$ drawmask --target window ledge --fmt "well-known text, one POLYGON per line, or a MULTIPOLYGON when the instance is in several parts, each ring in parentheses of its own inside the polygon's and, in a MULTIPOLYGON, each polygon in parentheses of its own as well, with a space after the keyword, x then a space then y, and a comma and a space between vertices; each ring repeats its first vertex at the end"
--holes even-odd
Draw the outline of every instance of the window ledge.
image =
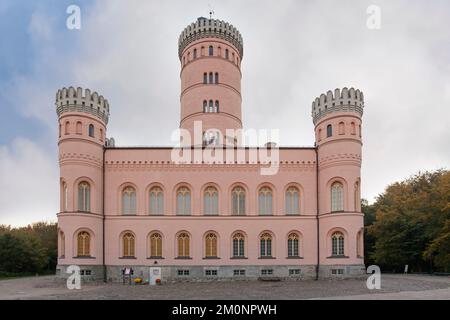
POLYGON ((134 260, 138 258, 134 257, 130 257, 126 256, 128 257, 122 256, 124 257, 119 257, 119 259, 126 260, 134 260))
POLYGON ((165 259, 164 257, 160 256, 151 256, 146 259, 153 260, 161 260, 165 259))
POLYGON ((349 257, 350 256, 340 255, 333 255, 326 258, 329 259, 348 259, 349 257))
POLYGON ((219 260, 222 258, 218 257, 204 257, 203 260, 219 260))
POLYGON ((263 259, 261 260, 270 259, 268 260, 273 259, 277 259, 275 257, 269 256, 263 256, 258 258, 259 259, 263 259))
POLYGON ((286 259, 305 259, 303 257, 299 256, 290 256, 286 257, 286 259))
POLYGON ((173 259, 178 260, 192 260, 192 257, 176 257, 173 259))
POLYGON ((244 260, 248 259, 248 257, 242 256, 243 257, 239 256, 234 256, 229 259, 234 260, 244 260))
POLYGON ((73 259, 96 259, 95 257, 89 256, 77 256, 73 257, 73 259))

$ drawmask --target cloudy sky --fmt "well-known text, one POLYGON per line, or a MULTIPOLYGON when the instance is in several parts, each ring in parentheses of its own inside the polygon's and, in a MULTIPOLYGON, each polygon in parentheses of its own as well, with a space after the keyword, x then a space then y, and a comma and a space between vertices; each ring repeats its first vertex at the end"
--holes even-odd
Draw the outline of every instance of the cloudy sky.
POLYGON ((450 5, 448 0, 420 0, 352 1, 246 0, 161 1, 133 0, 84 1, 48 0, 1 0, 0 7, 0 224, 22 225, 35 221, 46 220, 53 221, 58 208, 57 119, 54 106, 55 93, 58 88, 71 85, 92 88, 110 99, 111 113, 108 135, 115 137, 118 145, 171 145, 170 137, 179 120, 179 63, 177 55, 178 36, 184 27, 200 16, 207 16, 210 6, 214 7, 216 17, 230 22, 240 30, 244 38, 245 53, 242 65, 243 117, 245 128, 280 129, 280 143, 286 146, 311 146, 314 142, 313 125, 310 115, 311 101, 321 93, 337 87, 354 86, 364 91, 366 102, 364 118, 363 183, 363 196, 371 201, 390 183, 407 177, 421 170, 450 167, 450 5), (67 7, 76 3, 81 9, 81 30, 66 29, 67 7), (367 8, 374 4, 381 8, 381 30, 367 29, 367 8))

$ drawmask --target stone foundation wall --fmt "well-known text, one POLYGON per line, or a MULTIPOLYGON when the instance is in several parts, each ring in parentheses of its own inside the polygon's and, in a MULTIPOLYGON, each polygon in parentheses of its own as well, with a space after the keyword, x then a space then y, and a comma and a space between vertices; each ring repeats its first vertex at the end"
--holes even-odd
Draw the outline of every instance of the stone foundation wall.
MULTIPOLYGON (((238 280, 257 280, 261 278, 278 278, 284 280, 308 280, 315 279, 316 275, 316 265, 306 265, 300 266, 296 265, 280 266, 244 266, 240 265, 220 266, 183 266, 161 266, 162 276, 163 281, 215 281, 238 280)), ((319 275, 320 279, 341 278, 356 278, 365 275, 365 269, 364 265, 333 265, 327 266, 321 265, 319 269, 319 275)), ((103 281, 103 266, 80 266, 82 280, 87 281, 103 281)), ((110 282, 123 282, 122 272, 123 266, 107 266, 107 280, 110 282)), ((134 277, 139 277, 147 281, 149 277, 149 270, 151 266, 133 266, 134 277)), ((69 276, 66 272, 68 266, 59 265, 57 268, 57 276, 61 279, 65 279, 69 276)))

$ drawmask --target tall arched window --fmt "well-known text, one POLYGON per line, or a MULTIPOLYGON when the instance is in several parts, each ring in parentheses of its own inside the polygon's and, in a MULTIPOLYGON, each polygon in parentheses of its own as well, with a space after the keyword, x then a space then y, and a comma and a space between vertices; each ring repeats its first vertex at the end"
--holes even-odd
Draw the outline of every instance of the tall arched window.
POLYGON ((357 212, 361 211, 361 207, 360 192, 360 185, 359 181, 356 181, 354 187, 354 210, 357 212))
POLYGON ((334 232, 331 238, 332 242, 332 255, 335 256, 339 256, 344 255, 344 235, 340 232, 334 232))
POLYGON ((356 135, 356 126, 354 122, 352 122, 351 125, 351 133, 352 135, 356 135))
POLYGON ((217 235, 213 233, 208 233, 205 238, 205 257, 208 258, 216 258, 218 257, 217 248, 217 235))
POLYGON ((209 56, 213 56, 214 54, 214 50, 213 46, 209 46, 209 56))
POLYGON ((68 120, 65 124, 65 130, 64 128, 65 134, 66 135, 68 135, 70 132, 70 123, 68 120))
POLYGON ((215 84, 219 84, 219 73, 216 72, 215 75, 215 84))
POLYGON ((208 103, 205 99, 203 102, 203 112, 206 113, 208 112, 208 103))
POLYGON ((272 209, 273 205, 273 198, 272 191, 269 187, 264 187, 259 190, 259 197, 258 195, 259 201, 259 214, 262 215, 272 215, 273 213, 272 209))
POLYGON ((190 238, 188 234, 186 233, 182 233, 178 235, 177 243, 178 241, 178 257, 181 258, 185 258, 190 257, 190 238))
POLYGON ((219 101, 215 101, 215 105, 214 112, 217 113, 219 112, 219 101))
POLYGON ((214 112, 214 107, 213 100, 210 100, 209 103, 209 112, 212 112, 210 113, 214 112))
POLYGON ((209 74, 209 84, 213 84, 214 82, 213 74, 211 71, 209 74))
POLYGON ((245 238, 243 234, 241 233, 235 233, 233 237, 233 246, 232 250, 233 254, 233 257, 245 257, 245 238))
POLYGON ((92 124, 89 125, 88 133, 90 137, 94 137, 94 125, 92 124))
POLYGON ((125 215, 135 215, 136 213, 136 190, 132 187, 130 186, 125 188, 122 192, 122 213, 125 215))
POLYGON ((208 74, 205 72, 203 76, 203 83, 206 84, 208 83, 208 74))
POLYGON ((191 213, 191 197, 190 190, 186 187, 182 187, 177 190, 177 215, 190 215, 191 213))
POLYGON ((362 257, 364 256, 363 249, 363 232, 364 231, 360 230, 357 235, 356 243, 356 247, 357 253, 356 251, 357 257, 362 257))
POLYGON ((63 181, 62 183, 61 190, 61 209, 64 213, 65 212, 68 210, 68 188, 67 183, 63 181))
POLYGON ((295 215, 300 213, 299 204, 299 190, 295 187, 289 187, 286 191, 286 196, 285 194, 286 200, 286 205, 285 203, 286 209, 286 214, 291 215, 295 215))
POLYGON ((332 125, 330 124, 328 125, 327 126, 327 137, 331 137, 332 135, 332 125))
POLYGON ((76 134, 82 134, 82 124, 79 120, 76 124, 76 134))
POLYGON ((162 235, 156 232, 150 235, 150 258, 160 258, 163 256, 162 253, 162 235))
POLYGON ((154 187, 150 190, 149 199, 150 203, 149 204, 149 213, 152 215, 163 215, 164 213, 164 199, 163 190, 159 187, 154 187))
POLYGON ((288 237, 288 257, 299 257, 299 238, 298 234, 294 233, 290 233, 288 237))
POLYGON ((339 135, 344 135, 345 133, 345 126, 344 122, 340 122, 339 125, 339 135))
POLYGON ((225 58, 229 60, 229 49, 226 49, 225 52, 225 58))
POLYGON ((60 236, 59 251, 59 256, 63 258, 64 256, 65 258, 65 235, 63 231, 60 231, 59 236, 60 236))
POLYGON ((261 235, 260 240, 260 256, 263 257, 272 257, 272 237, 269 233, 265 233, 261 235))
POLYGON ((193 59, 196 59, 197 57, 197 51, 196 47, 193 51, 193 59))
POLYGON ((319 129, 318 131, 318 135, 317 140, 320 141, 322 140, 322 129, 319 129))
POLYGON ((332 184, 331 189, 331 210, 332 212, 336 212, 343 211, 344 209, 344 191, 342 183, 338 182, 336 182, 332 184))
POLYGON ((207 215, 218 215, 219 211, 218 208, 218 192, 216 188, 214 187, 208 187, 204 192, 204 214, 207 215))
POLYGON ((123 245, 123 257, 135 257, 135 238, 133 234, 129 232, 128 232, 124 234, 122 239, 123 245))
POLYGON ((245 199, 246 195, 245 191, 242 187, 238 186, 233 189, 232 194, 232 214, 235 215, 245 215, 245 199))
POLYGON ((78 186, 78 211, 85 212, 90 212, 90 187, 89 183, 85 182, 81 182, 78 186))
POLYGON ((87 231, 83 231, 78 233, 77 238, 77 256, 80 257, 89 257, 90 255, 90 235, 87 231))

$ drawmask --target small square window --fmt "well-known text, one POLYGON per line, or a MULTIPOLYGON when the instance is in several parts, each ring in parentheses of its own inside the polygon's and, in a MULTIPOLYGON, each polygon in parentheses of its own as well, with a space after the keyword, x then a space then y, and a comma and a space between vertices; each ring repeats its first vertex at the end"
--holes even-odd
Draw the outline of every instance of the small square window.
POLYGON ((208 276, 217 276, 218 274, 217 270, 213 269, 207 269, 209 270, 205 270, 205 275, 208 276))
POLYGON ((269 275, 273 275, 273 269, 264 269, 262 270, 261 271, 261 275, 265 276, 269 275))
POLYGON ((301 270, 299 269, 289 269, 289 275, 292 276, 299 276, 301 274, 301 270))
POLYGON ((190 273, 189 270, 183 269, 178 269, 177 272, 178 276, 189 276, 190 273))

